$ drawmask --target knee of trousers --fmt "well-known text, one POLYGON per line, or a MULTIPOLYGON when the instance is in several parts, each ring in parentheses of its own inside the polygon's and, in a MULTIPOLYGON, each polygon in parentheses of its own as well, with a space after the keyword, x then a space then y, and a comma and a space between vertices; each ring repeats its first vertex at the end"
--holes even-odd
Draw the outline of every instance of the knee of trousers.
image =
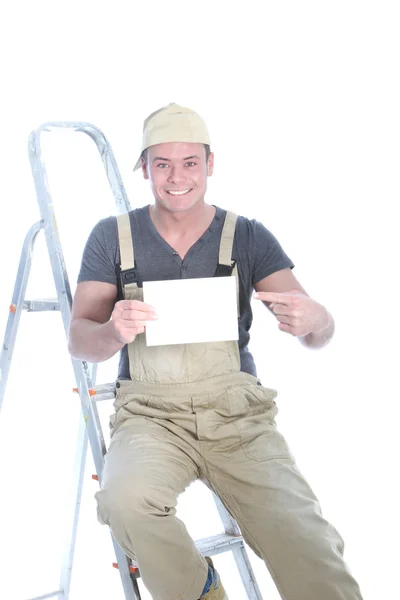
POLYGON ((141 530, 149 525, 152 520, 163 516, 172 515, 175 511, 175 506, 168 505, 169 498, 165 498, 162 493, 148 485, 142 485, 138 482, 130 482, 115 480, 110 482, 107 486, 96 493, 95 498, 97 502, 97 515, 100 523, 109 525, 113 529, 126 528, 128 525, 130 530, 141 530))

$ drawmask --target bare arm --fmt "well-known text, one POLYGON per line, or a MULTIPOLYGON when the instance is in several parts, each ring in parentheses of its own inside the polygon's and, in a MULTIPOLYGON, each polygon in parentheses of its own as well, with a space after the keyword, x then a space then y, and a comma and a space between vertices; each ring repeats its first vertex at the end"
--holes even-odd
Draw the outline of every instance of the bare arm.
POLYGON ((110 318, 114 308, 117 296, 117 286, 108 283, 89 281, 78 284, 73 302, 68 350, 74 358, 94 363, 104 361, 116 354, 125 344, 116 338, 110 318))
POLYGON ((123 346, 134 341, 137 335, 144 332, 146 321, 152 320, 156 317, 154 308, 138 300, 122 300, 115 303, 117 296, 117 288, 114 284, 92 281, 78 283, 73 305, 69 338, 69 351, 74 358, 94 363, 104 361, 116 354, 123 346))
POLYGON ((255 290, 259 293, 258 298, 271 310, 280 323, 279 328, 283 331, 298 337, 301 343, 306 347, 316 349, 327 345, 333 336, 335 327, 333 318, 324 306, 311 299, 305 290, 298 281, 290 269, 283 269, 274 273, 255 284, 255 290))

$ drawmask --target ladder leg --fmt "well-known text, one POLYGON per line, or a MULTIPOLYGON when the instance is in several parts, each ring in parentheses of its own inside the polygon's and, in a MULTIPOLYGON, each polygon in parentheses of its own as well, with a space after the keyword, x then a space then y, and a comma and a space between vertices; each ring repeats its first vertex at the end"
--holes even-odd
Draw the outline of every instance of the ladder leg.
POLYGON ((116 556, 122 584, 126 600, 141 600, 141 597, 137 581, 132 575, 130 571, 130 566, 128 558, 112 536, 112 540, 116 556))
MULTIPOLYGON (((263 600, 261 593, 254 575, 252 567, 243 541, 240 545, 232 548, 232 552, 234 557, 245 589, 249 600, 263 600)), ((234 535, 241 536, 240 527, 227 510, 217 495, 214 493, 214 499, 220 517, 225 529, 225 532, 234 535)))
POLYGON ((68 600, 69 596, 75 546, 81 501, 82 491, 88 444, 88 439, 86 425, 81 410, 79 414, 80 419, 74 469, 72 480, 72 494, 75 495, 73 507, 70 516, 66 521, 65 538, 65 551, 62 566, 60 581, 60 587, 63 591, 63 600, 68 600))
POLYGON ((253 571, 244 543, 242 543, 240 547, 235 548, 232 550, 241 578, 249 600, 263 600, 260 590, 254 575, 253 571))
POLYGON ((37 235, 44 225, 42 220, 31 227, 25 238, 21 255, 12 298, 12 300, 2 348, 0 356, 0 411, 1 409, 4 396, 17 333, 17 331, 24 302, 27 285, 31 268, 33 248, 37 235))
MULTIPOLYGON (((63 592, 62 600, 68 600, 69 596, 74 554, 78 524, 86 459, 88 444, 88 439, 86 423, 80 411, 80 422, 78 436, 75 465, 72 486, 76 493, 74 509, 70 519, 67 521, 66 536, 66 550, 63 563, 60 582, 60 587, 63 592)), ((131 574, 129 560, 113 538, 112 539, 117 559, 118 566, 126 600, 141 600, 140 592, 137 581, 131 574)))

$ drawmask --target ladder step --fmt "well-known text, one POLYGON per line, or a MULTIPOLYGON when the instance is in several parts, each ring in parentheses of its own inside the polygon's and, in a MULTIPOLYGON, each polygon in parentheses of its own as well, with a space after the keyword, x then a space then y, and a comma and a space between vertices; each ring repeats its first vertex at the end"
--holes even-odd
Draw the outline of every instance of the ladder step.
POLYGON ((45 600, 59 596, 60 597, 64 596, 64 594, 63 590, 59 590, 48 594, 37 597, 29 599, 32 600, 45 600))
POLYGON ((116 386, 114 381, 113 383, 101 384, 95 386, 90 392, 93 400, 96 402, 115 398, 115 394, 116 386))
MULTIPOLYGON (((196 547, 203 556, 214 556, 221 553, 233 550, 236 547, 245 545, 241 535, 236 536, 224 533, 218 535, 201 539, 196 541, 196 547)), ((138 568, 137 563, 132 559, 132 568, 138 568)))
MULTIPOLYGON (((89 389, 89 394, 93 401, 96 402, 115 398, 115 383, 110 383, 108 384, 100 384, 94 387, 89 389)), ((78 393, 78 388, 73 388, 73 392, 78 393)))
MULTIPOLYGON (((55 311, 59 311, 60 309, 58 300, 54 300, 42 300, 24 301, 23 305, 23 309, 29 312, 55 311)), ((11 306, 10 309, 11 311, 11 306)))
POLYGON ((225 533, 221 533, 221 534, 206 538, 201 539, 196 541, 196 546, 197 548, 203 556, 211 556, 233 550, 234 547, 243 546, 243 539, 241 535, 233 535, 225 533))

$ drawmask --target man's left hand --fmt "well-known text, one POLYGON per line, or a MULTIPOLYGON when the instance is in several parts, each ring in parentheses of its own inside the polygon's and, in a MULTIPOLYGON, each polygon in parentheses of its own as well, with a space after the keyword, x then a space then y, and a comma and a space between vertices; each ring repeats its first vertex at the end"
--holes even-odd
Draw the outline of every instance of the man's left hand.
POLYGON ((281 293, 265 292, 256 292, 253 297, 268 303, 270 308, 277 318, 279 322, 279 329, 294 336, 302 337, 312 333, 316 333, 328 327, 330 321, 330 317, 326 308, 308 296, 296 290, 281 293))

